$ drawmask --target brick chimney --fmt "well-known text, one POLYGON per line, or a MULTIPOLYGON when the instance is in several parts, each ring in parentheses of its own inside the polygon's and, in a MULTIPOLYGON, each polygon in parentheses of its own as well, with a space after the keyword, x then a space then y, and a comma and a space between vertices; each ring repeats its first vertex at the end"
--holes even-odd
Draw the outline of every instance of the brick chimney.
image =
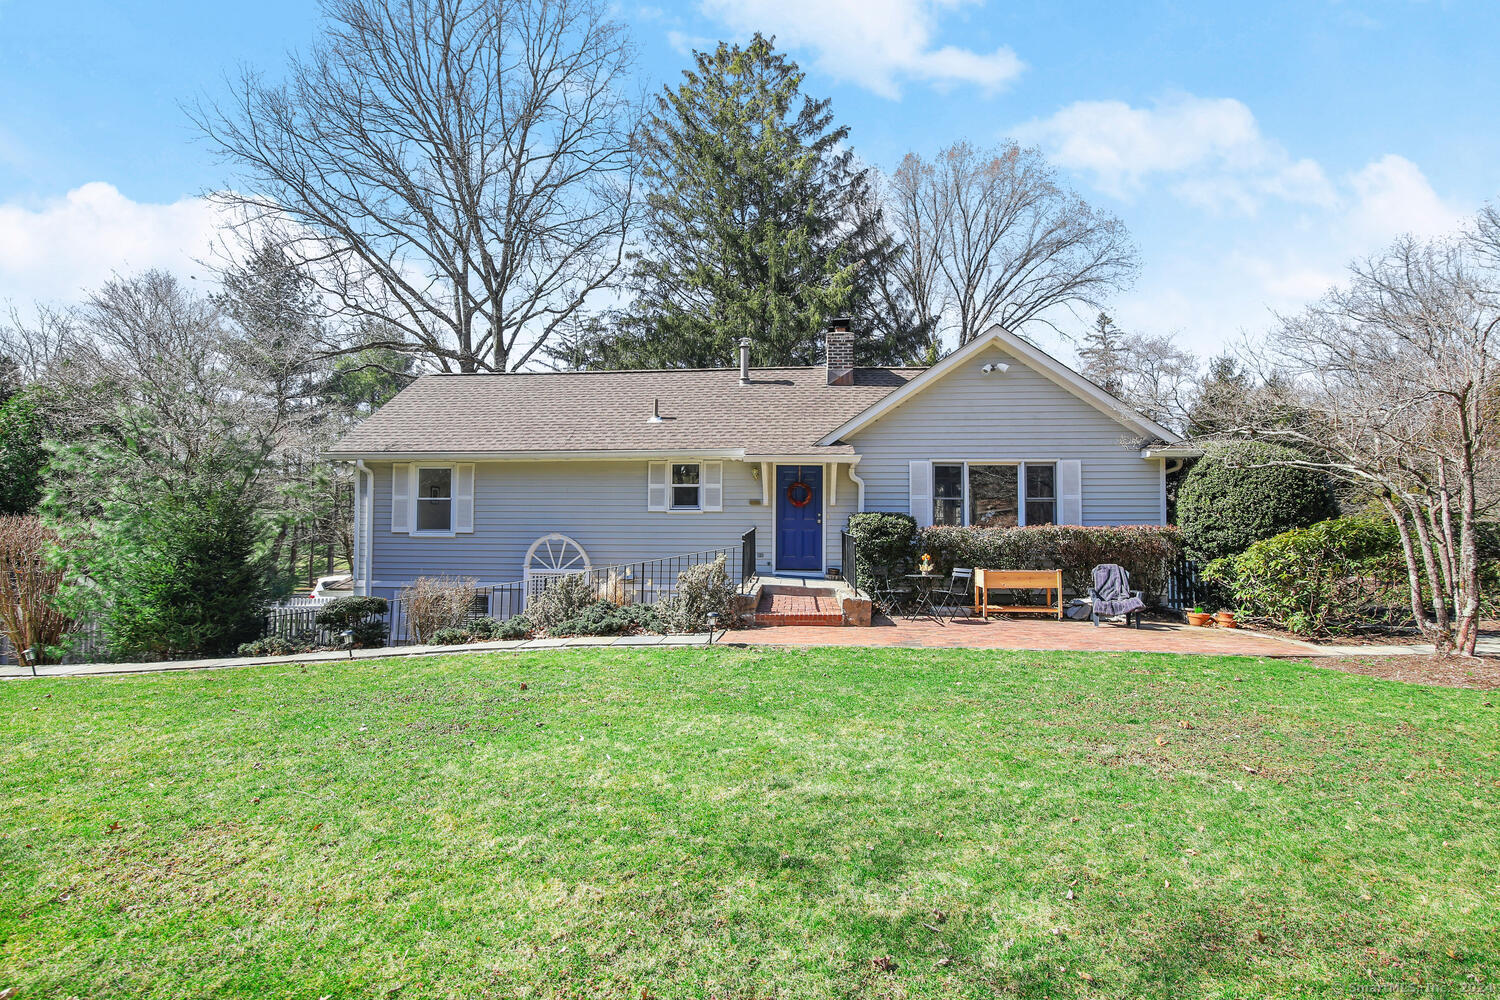
POLYGON ((852 322, 851 317, 835 317, 829 321, 826 336, 826 346, 825 361, 828 385, 852 385, 854 380, 854 353, 855 335, 851 328, 852 322))

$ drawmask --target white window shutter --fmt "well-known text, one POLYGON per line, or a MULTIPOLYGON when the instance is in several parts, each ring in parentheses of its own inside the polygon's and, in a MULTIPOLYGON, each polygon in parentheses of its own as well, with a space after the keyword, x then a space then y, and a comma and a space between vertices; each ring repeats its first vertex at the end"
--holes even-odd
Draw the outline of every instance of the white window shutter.
POLYGON ((407 463, 397 463, 392 466, 391 515, 391 532, 396 533, 410 533, 413 514, 413 506, 411 482, 411 466, 407 463))
POLYGON ((722 511, 723 507, 722 462, 706 462, 701 465, 702 493, 701 507, 705 511, 722 511))
POLYGON ((669 464, 665 462, 649 462, 648 467, 648 488, 647 511, 664 511, 668 510, 669 478, 669 464))
POLYGON ((914 461, 909 463, 909 513, 916 520, 919 527, 925 527, 933 525, 932 474, 932 462, 914 461))
POLYGON ((1065 525, 1082 525, 1081 461, 1077 460, 1063 460, 1056 464, 1056 486, 1058 494, 1059 512, 1058 523, 1065 525))
POLYGON ((474 529, 475 466, 471 464, 458 464, 455 469, 453 501, 453 530, 457 533, 472 533, 474 529))

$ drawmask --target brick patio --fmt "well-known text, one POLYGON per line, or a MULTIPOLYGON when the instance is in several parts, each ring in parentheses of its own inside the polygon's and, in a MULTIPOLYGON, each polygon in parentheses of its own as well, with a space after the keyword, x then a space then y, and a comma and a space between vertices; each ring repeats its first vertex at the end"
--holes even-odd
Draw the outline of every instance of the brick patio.
POLYGON ((1239 630, 1193 627, 1162 622, 1144 622, 1139 630, 1109 623, 1095 627, 1087 622, 1027 617, 981 619, 964 617, 953 621, 891 619, 881 616, 868 628, 796 625, 760 626, 730 633, 729 640, 772 645, 1102 651, 1159 652, 1286 657, 1307 657, 1315 652, 1302 644, 1239 630))

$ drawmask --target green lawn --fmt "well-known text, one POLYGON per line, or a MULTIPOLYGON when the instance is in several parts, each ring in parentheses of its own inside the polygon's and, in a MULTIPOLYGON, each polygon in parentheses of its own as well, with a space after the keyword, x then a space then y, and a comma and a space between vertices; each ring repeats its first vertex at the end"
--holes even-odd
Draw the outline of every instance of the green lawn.
POLYGON ((1379 984, 1431 983, 1453 991, 1500 986, 1500 710, 1496 693, 1413 687, 1277 661, 1166 656, 901 650, 775 651, 725 648, 483 655, 0 684, 0 988, 19 987, 16 1000, 45 996, 890 997, 1348 995, 1379 984))

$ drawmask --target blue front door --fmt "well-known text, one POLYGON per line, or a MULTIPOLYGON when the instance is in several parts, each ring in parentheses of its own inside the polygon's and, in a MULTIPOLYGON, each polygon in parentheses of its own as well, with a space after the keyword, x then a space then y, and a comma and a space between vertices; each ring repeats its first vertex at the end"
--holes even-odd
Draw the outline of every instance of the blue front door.
POLYGON ((777 466, 776 477, 776 570, 781 571, 821 571, 823 562, 822 516, 823 512, 823 466, 777 466))

